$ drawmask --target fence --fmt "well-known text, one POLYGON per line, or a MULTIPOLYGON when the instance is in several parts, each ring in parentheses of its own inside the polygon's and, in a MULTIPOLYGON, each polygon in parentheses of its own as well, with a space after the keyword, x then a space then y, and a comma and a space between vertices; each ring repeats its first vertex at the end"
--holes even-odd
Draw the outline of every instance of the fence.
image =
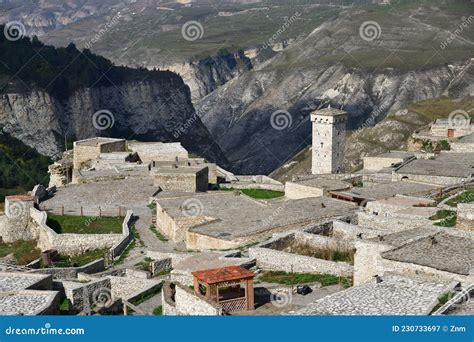
POLYGON ((53 206, 49 207, 45 205, 40 205, 40 210, 46 211, 46 212, 58 215, 88 216, 93 217, 125 217, 127 212, 127 208, 123 206, 108 206, 86 207, 82 206, 78 207, 67 207, 63 205, 59 206, 53 206))

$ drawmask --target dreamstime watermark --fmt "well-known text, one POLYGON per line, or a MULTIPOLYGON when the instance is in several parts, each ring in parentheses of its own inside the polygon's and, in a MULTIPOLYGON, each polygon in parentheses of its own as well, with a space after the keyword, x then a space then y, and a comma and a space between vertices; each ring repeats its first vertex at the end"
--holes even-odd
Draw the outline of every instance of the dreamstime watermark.
POLYGON ((100 287, 95 290, 92 294, 92 307, 101 308, 109 308, 113 303, 113 297, 110 289, 105 287, 100 287))
POLYGON ((388 105, 385 103, 384 103, 380 106, 379 106, 374 110, 373 110, 371 114, 363 123, 358 129, 359 130, 373 126, 375 123, 376 119, 388 109, 388 105))
POLYGON ((284 17, 284 22, 272 36, 266 41, 264 43, 262 46, 263 49, 267 49, 269 47, 274 44, 277 39, 286 32, 286 30, 302 15, 298 12, 296 12, 290 17, 284 17))
POLYGON ((188 217, 192 217, 202 215, 204 209, 203 205, 201 201, 195 198, 189 198, 184 201, 181 206, 181 210, 184 216, 188 217))
POLYGON ((276 307, 281 308, 285 307, 291 304, 291 303, 293 299, 293 295, 290 289, 288 291, 280 290, 271 293, 270 298, 271 304, 276 307))
POLYGON ((94 37, 89 40, 84 46, 87 49, 89 49, 96 43, 106 34, 115 26, 117 25, 122 16, 120 13, 118 13, 114 16, 109 20, 108 20, 104 26, 104 28, 100 29, 98 33, 94 35, 94 37))
POLYGON ((474 16, 470 15, 472 16, 466 17, 461 17, 462 21, 458 28, 452 32, 451 33, 447 39, 440 43, 440 48, 443 50, 463 33, 474 20, 474 16))
POLYGON ((448 122, 449 126, 456 127, 469 127, 471 122, 471 120, 470 116, 467 111, 462 110, 458 109, 459 110, 455 110, 449 114, 448 118, 448 122))
POLYGON ((270 216, 262 220, 262 226, 269 226, 284 210, 287 204, 287 202, 283 202, 283 205, 280 206, 275 209, 270 216))
POLYGON ((5 214, 7 218, 14 219, 19 218, 26 215, 28 211, 28 208, 25 202, 21 201, 12 201, 14 202, 10 202, 8 206, 6 207, 5 214))
POLYGON ((113 126, 115 122, 115 118, 112 112, 108 110, 103 109, 98 111, 97 111, 93 114, 92 119, 93 126, 98 130, 105 130, 110 128, 113 127, 113 126))
POLYGON ((182 26, 181 33, 183 38, 188 41, 195 41, 202 38, 204 34, 204 29, 202 25, 202 24, 197 21, 188 21, 182 26))
POLYGON ((369 42, 379 39, 382 31, 380 25, 375 21, 365 21, 360 25, 359 30, 359 34, 362 39, 369 42))
POLYGON ((290 113, 288 111, 284 110, 277 110, 271 114, 270 121, 271 126, 275 129, 278 130, 283 130, 288 128, 291 127, 292 123, 292 117, 290 113))
POLYGON ((8 335, 85 335, 85 328, 53 328, 50 323, 45 323, 44 327, 34 328, 17 328, 10 326, 5 329, 5 334, 8 335))
POLYGON ((12 41, 16 41, 22 38, 26 35, 26 30, 24 25, 19 21, 10 21, 5 24, 4 29, 4 35, 7 40, 12 41))

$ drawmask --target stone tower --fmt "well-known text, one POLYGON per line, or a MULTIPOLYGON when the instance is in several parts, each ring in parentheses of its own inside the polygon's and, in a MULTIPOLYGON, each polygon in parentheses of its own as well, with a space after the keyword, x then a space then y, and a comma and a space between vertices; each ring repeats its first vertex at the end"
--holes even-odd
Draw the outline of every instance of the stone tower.
POLYGON ((347 112, 337 109, 333 109, 330 107, 312 112, 311 114, 312 128, 312 174, 325 174, 338 173, 342 172, 342 165, 344 157, 345 139, 346 132, 347 112))

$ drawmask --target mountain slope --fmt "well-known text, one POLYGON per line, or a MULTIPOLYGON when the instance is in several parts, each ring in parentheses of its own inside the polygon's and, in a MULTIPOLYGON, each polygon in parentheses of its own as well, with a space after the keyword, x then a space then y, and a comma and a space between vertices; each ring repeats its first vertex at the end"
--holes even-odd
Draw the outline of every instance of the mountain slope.
POLYGON ((191 100, 189 89, 178 75, 171 72, 141 70, 115 66, 109 61, 88 51, 79 52, 73 45, 58 49, 44 45, 36 39, 25 38, 15 41, 8 40, 2 35, 0 41, 0 127, 44 155, 54 156, 63 150, 64 139, 80 139, 98 135, 120 137, 139 140, 180 141, 193 153, 200 154, 223 165, 227 165, 227 160, 195 113, 191 100))
MULTIPOLYGON (((372 127, 363 128, 349 132, 346 143, 345 154, 345 162, 347 171, 354 171, 362 168, 362 158, 365 156, 372 156, 392 150, 405 150, 411 148, 410 137, 415 131, 419 130, 437 118, 447 118, 452 111, 459 110, 470 111, 471 116, 474 117, 474 97, 469 96, 459 100, 454 100, 447 97, 443 97, 421 101, 410 105, 408 108, 392 113, 379 123, 372 127)), ((280 181, 286 181, 291 179, 293 175, 298 175, 311 174, 311 146, 309 146, 288 161, 281 167, 271 173, 271 176, 280 181)))
MULTIPOLYGON (((349 112, 349 128, 355 128, 380 121, 389 113, 404 108, 413 102, 445 95, 455 98, 467 96, 474 93, 474 75, 471 61, 473 33, 465 31, 455 39, 444 49, 440 50, 439 45, 450 36, 445 19, 438 21, 439 28, 425 22, 431 10, 433 17, 453 17, 459 13, 461 7, 443 8, 446 2, 434 0, 431 4, 407 4, 402 13, 385 9, 353 11, 345 11, 318 27, 302 41, 295 43, 269 60, 234 79, 201 100, 196 107, 202 120, 233 165, 236 173, 269 173, 281 165, 292 156, 310 143, 311 126, 308 113, 322 106, 342 107, 349 112), (377 20, 381 28, 380 37, 372 41, 365 40, 359 33, 359 26, 370 20, 377 20), (274 128, 271 123, 272 113, 283 114, 290 126, 280 130, 274 128)), ((465 4, 466 8, 473 8, 474 4, 465 4)))

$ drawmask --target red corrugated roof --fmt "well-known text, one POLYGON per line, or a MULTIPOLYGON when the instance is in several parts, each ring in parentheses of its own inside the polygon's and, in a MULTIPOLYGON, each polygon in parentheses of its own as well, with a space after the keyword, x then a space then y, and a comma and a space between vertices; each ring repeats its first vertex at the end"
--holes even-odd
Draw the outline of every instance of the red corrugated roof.
POLYGON ((198 279, 208 284, 212 284, 242 279, 246 279, 254 277, 255 275, 254 273, 242 267, 238 266, 230 266, 221 268, 205 270, 192 272, 192 275, 198 279))

